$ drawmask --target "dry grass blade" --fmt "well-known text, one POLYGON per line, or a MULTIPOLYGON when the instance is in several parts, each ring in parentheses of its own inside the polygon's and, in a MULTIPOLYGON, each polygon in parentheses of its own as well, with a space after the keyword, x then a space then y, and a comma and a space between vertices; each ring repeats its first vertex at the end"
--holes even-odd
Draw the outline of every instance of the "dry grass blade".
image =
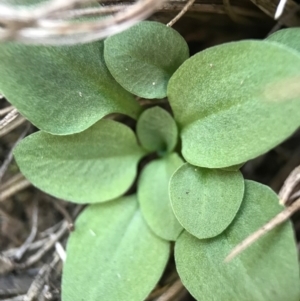
POLYGON ((14 118, 4 125, 4 127, 0 129, 0 137, 2 137, 7 134, 9 133, 19 126, 26 122, 26 120, 23 116, 19 115, 14 118))
POLYGON ((17 109, 13 109, 1 120, 0 121, 0 130, 1 130, 7 125, 11 122, 18 117, 19 113, 18 113, 17 109))
MULTIPOLYGON (((11 112, 14 108, 13 106, 9 106, 0 110, 0 116, 3 116, 11 112)), ((0 98, 1 100, 1 96, 2 96, 0 93, 0 98)))
POLYGON ((281 204, 284 205, 286 204, 290 197, 292 193, 295 188, 300 182, 300 166, 299 166, 295 168, 285 181, 283 186, 279 193, 280 201, 281 204))
POLYGON ((8 184, 4 183, 0 190, 0 202, 4 201, 16 193, 30 186, 31 184, 29 181, 22 176, 18 180, 11 183, 11 185, 6 185, 8 184))
MULTIPOLYGON (((22 10, 12 7, 0 5, 0 18, 6 26, 0 32, 0 40, 12 40, 25 43, 46 44, 69 44, 86 43, 107 37, 109 35, 118 33, 130 27, 139 21, 145 19, 163 4, 167 0, 140 0, 113 15, 99 20, 94 20, 75 22, 64 20, 56 20, 55 15, 59 12, 67 12, 67 9, 73 9, 75 5, 88 3, 93 1, 85 0, 70 0, 66 1, 52 0, 32 9, 22 10)), ((78 10, 77 14, 84 15, 85 11, 78 10)), ((74 11, 71 13, 74 15, 74 11)))
POLYGON ((157 297, 156 301, 169 301, 171 300, 183 290, 184 290, 184 288, 180 280, 178 280, 172 284, 169 289, 158 298, 157 297))
POLYGON ((284 10, 285 6, 287 2, 287 0, 280 0, 280 1, 277 7, 274 18, 277 20, 282 14, 284 10))
POLYGON ((273 229, 278 226, 284 222, 292 215, 297 211, 300 209, 300 198, 299 198, 292 204, 281 212, 266 224, 255 232, 253 233, 249 236, 243 241, 235 247, 225 259, 225 263, 226 262, 232 261, 231 260, 242 252, 249 247, 260 238, 269 232, 273 229))

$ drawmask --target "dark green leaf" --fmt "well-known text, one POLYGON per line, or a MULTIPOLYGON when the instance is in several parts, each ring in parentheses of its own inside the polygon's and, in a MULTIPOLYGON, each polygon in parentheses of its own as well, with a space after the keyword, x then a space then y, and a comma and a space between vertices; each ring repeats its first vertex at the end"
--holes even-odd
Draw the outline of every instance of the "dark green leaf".
POLYGON ((79 203, 90 203, 101 202, 113 199, 122 195, 132 184, 136 176, 137 163, 144 154, 142 150, 137 144, 136 138, 130 128, 120 123, 110 120, 101 120, 89 129, 81 133, 67 136, 55 136, 42 132, 35 133, 24 139, 15 149, 14 154, 21 171, 35 186, 48 193, 60 198, 79 203))
POLYGON ((155 234, 167 240, 176 240, 182 229, 182 227, 179 223, 174 215, 171 205, 169 195, 169 182, 171 177, 175 170, 183 164, 183 162, 177 154, 173 153, 161 159, 155 160, 149 163, 144 169, 141 174, 138 186, 138 197, 141 209, 146 221, 155 234))
POLYGON ((89 206, 79 217, 76 222, 75 231, 71 234, 67 246, 67 259, 63 269, 62 296, 63 301, 105 301, 143 301, 158 282, 163 272, 169 257, 169 243, 159 238, 152 233, 144 221, 137 207, 136 197, 131 196, 103 204, 89 206))
POLYGON ((126 114, 134 118, 137 117, 140 109, 138 104, 131 95, 120 86, 113 78, 108 71, 103 58, 103 42, 82 45, 53 47, 47 46, 33 46, 13 44, 0 44, 0 89, 9 101, 28 119, 39 128, 47 132, 60 135, 77 133, 86 129, 106 115, 116 112, 126 114))
POLYGON ((167 93, 167 85, 170 78, 176 70, 189 56, 188 46, 182 37, 174 30, 161 23, 144 21, 119 34, 109 37, 105 42, 105 46, 104 57, 109 70, 116 80, 126 89, 132 93, 145 98, 164 98, 167 93))
POLYGON ((181 235, 176 243, 175 252, 176 266, 183 283, 194 297, 198 300, 216 300, 263 301, 299 301, 300 296, 299 283, 299 268, 298 257, 293 230, 290 222, 285 223, 261 238, 231 262, 225 264, 224 259, 236 245, 267 222, 283 209, 279 204, 277 196, 267 187, 251 181, 246 181, 245 196, 241 208, 233 222, 225 232, 215 238, 203 240, 199 240, 186 232, 181 235))
POLYGON ((189 163, 199 166, 213 168, 220 168, 239 164, 263 154, 281 142, 293 133, 298 127, 300 123, 300 55, 293 50, 274 42, 262 41, 242 41, 225 44, 211 48, 197 54, 185 62, 176 72, 171 79, 168 88, 168 95, 175 117, 182 129, 182 154, 189 163))
POLYGON ((288 29, 283 29, 278 31, 267 37, 267 40, 277 42, 294 49, 295 50, 300 51, 300 28, 286 28, 288 29))
POLYGON ((182 226, 189 232, 200 239, 213 237, 223 232, 233 220, 237 213, 243 200, 244 190, 244 180, 242 174, 238 171, 211 170, 192 166, 187 163, 179 168, 172 177, 170 183, 170 194, 172 206, 175 214, 182 226))
POLYGON ((165 110, 164 110, 159 107, 155 107, 147 110, 141 115, 138 121, 137 126, 137 135, 140 141, 142 146, 147 150, 152 152, 157 151, 162 153, 166 152, 171 152, 176 145, 178 137, 178 132, 176 124, 174 120, 170 114, 165 110))

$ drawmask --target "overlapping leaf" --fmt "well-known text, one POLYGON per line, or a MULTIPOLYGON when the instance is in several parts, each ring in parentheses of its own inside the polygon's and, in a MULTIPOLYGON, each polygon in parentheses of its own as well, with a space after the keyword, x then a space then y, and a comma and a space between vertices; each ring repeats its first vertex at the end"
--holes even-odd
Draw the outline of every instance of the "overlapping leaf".
POLYGON ((189 51, 186 43, 179 33, 163 24, 156 22, 144 21, 119 34, 112 36, 105 40, 105 46, 104 57, 109 70, 116 80, 126 89, 132 93, 141 97, 148 98, 164 98, 166 95, 168 81, 177 68, 189 57, 189 51))
POLYGON ((126 114, 134 118, 138 116, 140 108, 134 98, 115 81, 107 69, 103 56, 103 41, 90 44, 54 47, 46 46, 33 46, 5 43, 0 43, 0 90, 6 97, 19 111, 24 116, 39 128, 47 132, 60 135, 77 133, 86 129, 106 115, 116 112, 126 114))
POLYGON ((197 54, 184 63, 171 78, 168 88, 168 95, 175 117, 182 129, 181 133, 182 141, 182 154, 189 163, 202 167, 219 168, 230 166, 242 163, 266 152, 284 140, 296 130, 300 123, 300 87, 299 83, 300 75, 300 55, 293 50, 273 42, 263 41, 241 41, 213 47, 197 54))
POLYGON ((270 300, 275 301, 298 301, 300 297, 299 282, 299 265, 293 230, 289 222, 277 228, 257 241, 231 262, 225 264, 224 259, 232 249, 245 238, 262 226, 282 210, 277 197, 268 187, 246 180, 245 195, 241 208, 233 222, 225 232, 214 238, 203 240, 199 240, 186 232, 181 235, 176 243, 175 250, 175 257, 177 269, 184 285, 197 300, 215 300, 264 301, 270 300))
POLYGON ((120 123, 110 120, 104 120, 99 121, 93 126, 84 132, 72 135, 64 136, 55 136, 42 132, 35 133, 24 139, 15 149, 14 154, 21 171, 33 184, 42 190, 54 196, 74 202, 81 203, 90 203, 101 202, 113 199, 122 195, 132 184, 136 175, 137 164, 139 160, 145 153, 137 144, 136 138, 130 128, 120 123))
POLYGON ((183 164, 183 162, 177 154, 174 153, 167 156, 149 163, 144 169, 141 174, 138 186, 138 197, 142 212, 148 224, 155 234, 167 240, 175 240, 183 229, 177 220, 173 212, 170 201, 169 192, 169 182, 171 177, 175 170, 183 164))
POLYGON ((286 28, 288 29, 283 29, 278 31, 267 37, 267 40, 277 42, 289 47, 300 52, 300 28, 286 28))
POLYGON ((140 117, 137 124, 137 135, 141 144, 146 150, 151 151, 157 151, 163 153, 172 151, 176 145, 178 137, 178 132, 176 124, 174 120, 170 114, 166 111, 159 107, 155 107, 145 111, 140 117))
POLYGON ((108 203, 89 206, 79 217, 76 222, 76 231, 71 234, 67 247, 67 259, 63 270, 62 293, 62 301, 98 300, 113 301, 141 301, 145 299, 157 283, 161 276, 168 260, 170 248, 169 243, 159 238, 152 233, 144 221, 137 207, 137 201, 135 196, 129 196, 108 203))
POLYGON ((187 231, 200 239, 213 237, 220 234, 227 228, 234 218, 238 211, 242 202, 244 193, 244 181, 243 177, 239 171, 233 171, 213 170, 196 167, 186 163, 175 172, 170 181, 170 194, 172 206, 175 214, 178 220, 187 231))

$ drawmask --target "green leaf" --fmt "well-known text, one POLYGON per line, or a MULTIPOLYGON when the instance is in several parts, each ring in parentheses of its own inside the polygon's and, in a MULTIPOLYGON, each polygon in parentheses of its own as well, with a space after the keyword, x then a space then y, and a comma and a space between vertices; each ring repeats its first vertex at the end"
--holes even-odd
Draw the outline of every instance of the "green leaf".
POLYGON ((169 192, 169 182, 172 175, 178 167, 180 167, 183 163, 182 159, 175 153, 173 153, 161 159, 155 160, 149 163, 144 169, 141 174, 138 185, 138 198, 143 215, 146 221, 155 234, 166 240, 176 240, 178 236, 182 231, 183 229, 177 220, 173 212, 170 201, 169 192))
POLYGON ((283 29, 276 32, 269 36, 268 36, 266 40, 277 42, 289 47, 295 50, 300 52, 300 28, 286 28, 288 29, 283 29))
POLYGON ((103 204, 89 206, 79 217, 76 222, 76 229, 70 236, 67 246, 67 259, 64 266, 62 284, 62 301, 80 301, 84 300, 91 301, 101 300, 110 301, 143 301, 158 282, 163 272, 169 257, 170 244, 159 238, 152 233, 144 221, 137 207, 136 197, 131 196, 103 204))
POLYGON ((297 252, 293 230, 290 221, 278 227, 261 238, 229 263, 225 263, 224 259, 236 245, 267 222, 283 209, 278 203, 278 198, 268 187, 246 180, 245 195, 242 206, 233 222, 225 232, 215 238, 203 240, 199 240, 186 232, 181 235, 175 245, 175 259, 178 272, 183 283, 193 296, 198 300, 221 300, 258 301, 299 301, 300 296, 299 283, 299 268, 297 252))
POLYGON ((195 167, 186 163, 175 172, 170 181, 170 194, 172 206, 176 217, 183 227, 190 233, 200 239, 210 238, 219 235, 228 227, 235 217, 242 203, 244 192, 244 180, 242 174, 238 171, 213 170, 195 167))
POLYGON ((135 99, 115 81, 108 71, 103 58, 103 42, 82 45, 53 47, 47 46, 34 46, 0 43, 0 89, 9 101, 29 120, 36 126, 44 131, 58 135, 71 134, 83 131, 105 116, 111 113, 124 113, 136 119, 141 109, 135 99))
POLYGON ((166 98, 168 81, 177 68, 189 57, 189 51, 186 43, 179 33, 163 24, 156 22, 144 21, 119 34, 109 37, 105 41, 104 57, 109 70, 116 80, 126 89, 130 92, 144 98, 166 98))
POLYGON ((147 150, 151 152, 157 151, 162 153, 167 152, 171 152, 175 147, 177 143, 178 137, 178 132, 176 124, 174 120, 170 114, 165 110, 159 107, 153 107, 143 112, 140 117, 137 124, 137 135, 142 146, 147 150))
POLYGON ((181 127, 182 153, 187 162, 197 166, 213 168, 221 168, 243 163, 264 153, 280 143, 294 132, 300 124, 300 55, 293 50, 276 43, 265 41, 243 41, 224 44, 211 48, 197 54, 185 62, 176 72, 171 79, 168 88, 168 95, 176 120, 181 127))
POLYGON ((101 120, 89 129, 81 133, 67 136, 55 136, 42 132, 35 133, 24 139, 15 149, 14 154, 21 171, 32 183, 40 189, 54 196, 74 202, 79 203, 89 203, 102 202, 113 199, 120 196, 127 191, 132 184, 136 176, 138 160, 145 154, 137 144, 134 134, 128 127, 120 123, 110 120, 101 120))
POLYGON ((228 171, 236 171, 240 170, 240 168, 246 163, 243 163, 235 165, 222 168, 223 170, 228 171))

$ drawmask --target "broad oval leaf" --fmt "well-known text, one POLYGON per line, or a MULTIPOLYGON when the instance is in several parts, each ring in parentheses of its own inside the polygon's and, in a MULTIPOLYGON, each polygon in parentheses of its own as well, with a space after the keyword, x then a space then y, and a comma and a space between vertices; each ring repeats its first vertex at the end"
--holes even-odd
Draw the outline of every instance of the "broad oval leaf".
POLYGON ((177 125, 171 115, 165 110, 159 107, 153 107, 143 112, 140 117, 137 123, 137 135, 141 144, 146 150, 151 151, 157 151, 162 153, 167 152, 171 152, 175 147, 177 143, 178 135, 177 125))
POLYGON ((149 163, 144 169, 141 174, 138 185, 138 198, 143 215, 146 221, 155 234, 166 240, 176 240, 183 229, 174 215, 171 205, 169 194, 169 182, 172 175, 183 163, 182 159, 175 153, 174 153, 167 156, 149 163))
POLYGON ((175 245, 175 259, 178 272, 183 283, 193 296, 198 300, 221 300, 258 301, 299 301, 300 296, 299 283, 299 263, 293 230, 290 221, 276 228, 261 238, 229 263, 225 263, 224 259, 236 245, 267 222, 283 209, 278 203, 278 199, 274 192, 267 187, 251 181, 246 181, 245 194, 242 206, 233 222, 225 232, 214 238, 203 240, 199 240, 186 232, 181 235, 175 245))
POLYGON ((224 44, 211 48, 197 54, 185 62, 176 72, 171 79, 168 88, 168 95, 175 117, 182 129, 181 133, 182 141, 182 153, 187 162, 197 166, 213 168, 221 168, 243 163, 264 153, 283 141, 297 129, 300 123, 300 55, 293 50, 274 42, 262 41, 243 41, 224 44))
POLYGON ((300 28, 286 28, 288 29, 283 29, 276 32, 269 36, 268 36, 266 40, 277 42, 284 45, 289 47, 295 50, 300 52, 300 28))
POLYGON ((63 269, 62 290, 62 301, 69 301, 95 300, 115 301, 141 301, 145 299, 158 282, 163 272, 169 257, 170 244, 159 238, 152 233, 144 221, 137 207, 137 201, 134 195, 107 203, 88 206, 76 221, 75 230, 70 236, 67 246, 67 258, 63 269))
POLYGON ((103 117, 111 113, 124 113, 136 119, 140 111, 140 107, 133 97, 116 82, 108 71, 103 58, 103 42, 72 46, 51 47, 47 46, 32 46, 7 43, 0 43, 0 89, 11 104, 15 106, 21 114, 42 130, 54 134, 60 135, 77 133, 86 129, 103 117))
POLYGON ((54 196, 70 201, 78 203, 89 203, 102 202, 110 200, 120 196, 127 191, 132 184, 136 176, 138 160, 144 155, 144 151, 138 146, 134 133, 126 126, 120 123, 110 120, 100 120, 100 121, 84 132, 72 135, 64 136, 54 136, 44 132, 40 132, 30 135, 18 144, 14 152, 17 163, 24 176, 38 188, 54 196))
POLYGON ((189 52, 187 44, 180 34, 171 28, 161 23, 148 21, 144 21, 119 34, 109 37, 105 41, 104 57, 109 70, 116 80, 126 89, 130 92, 138 96, 149 99, 166 97, 168 81, 177 68, 189 57, 189 52))
POLYGON ((219 235, 228 227, 235 217, 242 203, 244 192, 244 180, 242 174, 238 171, 230 171, 206 169, 193 166, 187 163, 178 169, 172 177, 170 183, 170 194, 172 206, 176 217, 183 227, 190 233, 200 239, 210 238, 219 235))

